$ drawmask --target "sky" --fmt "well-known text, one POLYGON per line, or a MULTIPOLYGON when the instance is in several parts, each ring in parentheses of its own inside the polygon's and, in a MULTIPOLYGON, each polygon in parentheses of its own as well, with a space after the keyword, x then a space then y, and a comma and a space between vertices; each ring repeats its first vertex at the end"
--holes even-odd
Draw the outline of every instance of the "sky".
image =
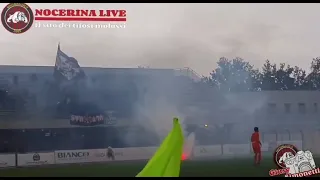
MULTIPOLYGON (((154 68, 178 68, 189 67, 202 75, 208 75, 216 66, 217 60, 221 57, 233 58, 241 57, 250 62, 256 67, 260 67, 266 59, 276 63, 286 63, 299 66, 306 70, 309 70, 311 59, 320 55, 320 19, 320 4, 221 4, 164 4, 153 3, 145 4, 129 4, 124 3, 118 4, 86 4, 82 3, 76 4, 41 4, 29 3, 30 8, 63 9, 127 9, 127 16, 126 29, 63 29, 33 28, 22 34, 13 34, 0 27, 0 65, 54 65, 57 48, 57 44, 61 42, 61 49, 67 54, 76 58, 81 66, 100 67, 129 67, 148 66, 154 68)), ((7 4, 0 3, 0 10, 7 4)))

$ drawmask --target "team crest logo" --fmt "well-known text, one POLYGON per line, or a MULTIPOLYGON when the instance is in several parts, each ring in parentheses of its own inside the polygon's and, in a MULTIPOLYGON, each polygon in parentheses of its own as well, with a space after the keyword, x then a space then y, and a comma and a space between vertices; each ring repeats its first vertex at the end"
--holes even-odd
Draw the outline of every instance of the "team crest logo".
POLYGON ((295 146, 288 144, 284 144, 277 147, 274 153, 274 161, 278 168, 285 169, 286 167, 285 160, 295 156, 298 151, 298 150, 295 146))
POLYGON ((34 20, 34 16, 32 11, 30 7, 27 4, 23 3, 9 3, 3 10, 1 14, 1 19, 2 23, 6 30, 15 34, 20 34, 25 32, 30 29, 32 25, 34 20))
POLYGON ((274 176, 278 175, 285 174, 285 177, 305 177, 314 175, 320 173, 320 169, 316 167, 316 165, 313 156, 311 152, 307 150, 305 151, 299 150, 294 146, 289 144, 285 144, 278 147, 277 147, 274 153, 274 160, 279 169, 274 169, 269 171, 269 176, 274 176))

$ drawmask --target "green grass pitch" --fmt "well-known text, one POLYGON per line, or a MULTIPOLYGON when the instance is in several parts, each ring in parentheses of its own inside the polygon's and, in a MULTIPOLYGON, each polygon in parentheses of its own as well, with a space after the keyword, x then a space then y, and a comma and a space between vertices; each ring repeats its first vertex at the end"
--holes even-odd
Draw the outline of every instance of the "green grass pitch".
MULTIPOLYGON (((112 162, 104 164, 83 164, 57 165, 38 167, 17 168, 5 169, 0 169, 0 177, 8 176, 32 177, 63 177, 122 177, 133 177, 143 168, 147 161, 124 161, 122 162, 112 162)), ((261 165, 257 167, 253 166, 253 162, 252 158, 233 158, 228 159, 212 160, 199 161, 201 160, 185 161, 182 164, 180 176, 185 177, 251 177, 269 177, 269 170, 276 168, 276 167, 271 158, 264 159, 261 165)), ((320 162, 320 158, 316 158, 315 163, 320 162)))

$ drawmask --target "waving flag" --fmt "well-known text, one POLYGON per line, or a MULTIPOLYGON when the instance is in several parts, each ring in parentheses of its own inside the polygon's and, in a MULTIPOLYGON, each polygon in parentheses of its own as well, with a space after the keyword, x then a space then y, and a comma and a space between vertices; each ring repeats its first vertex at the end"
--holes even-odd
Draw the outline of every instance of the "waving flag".
POLYGON ((181 157, 182 157, 183 145, 184 140, 181 126, 179 122, 178 118, 174 118, 173 121, 173 127, 171 131, 164 140, 161 145, 153 156, 144 168, 136 177, 179 177, 180 173, 181 157))
POLYGON ((85 73, 84 72, 79 65, 77 60, 75 58, 71 57, 70 57, 63 52, 62 52, 60 48, 60 44, 59 43, 58 48, 56 58, 54 73, 54 77, 58 80, 67 80, 69 81, 75 79, 83 78, 85 77, 85 73))

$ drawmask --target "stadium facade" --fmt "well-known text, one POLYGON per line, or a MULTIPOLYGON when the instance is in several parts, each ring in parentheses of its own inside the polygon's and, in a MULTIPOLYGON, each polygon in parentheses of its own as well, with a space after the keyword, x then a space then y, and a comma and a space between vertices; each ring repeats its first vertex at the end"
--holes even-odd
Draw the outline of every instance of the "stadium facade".
MULTIPOLYGON (((193 106, 188 107, 190 112, 195 111, 200 112, 202 106, 208 106, 209 104, 213 107, 202 113, 211 115, 211 119, 200 118, 197 124, 210 124, 210 122, 219 123, 238 123, 240 118, 242 122, 248 121, 257 124, 262 124, 267 122, 271 125, 273 121, 284 126, 293 126, 301 123, 301 119, 307 121, 310 126, 318 126, 318 120, 320 101, 320 92, 316 91, 265 91, 261 92, 246 92, 230 94, 212 94, 212 98, 209 98, 204 101, 192 102, 193 106), (231 111, 234 113, 229 113, 231 111)), ((0 88, 15 90, 21 88, 27 89, 29 93, 39 96, 43 95, 42 88, 46 83, 54 80, 53 74, 54 66, 12 66, 0 65, 0 88), (37 81, 32 80, 36 75, 37 81), (18 80, 18 83, 13 82, 18 80)), ((97 79, 103 79, 112 75, 125 78, 131 78, 135 76, 142 77, 155 77, 170 80, 174 77, 181 76, 197 81, 201 78, 195 72, 188 68, 176 70, 172 69, 129 68, 106 68, 82 67, 87 76, 92 80, 97 79)), ((38 120, 39 123, 28 123, 25 121, 0 121, 2 123, 1 128, 32 128, 56 127, 70 127, 69 122, 64 120, 48 121, 38 120)), ((41 101, 45 98, 36 98, 38 106, 42 106, 45 102, 41 101)), ((138 84, 140 93, 143 93, 144 87, 144 83, 138 84)), ((128 121, 118 121, 119 125, 128 121)), ((180 83, 187 87, 188 83, 180 83)), ((112 88, 107 86, 103 88, 112 88)), ((106 84, 110 84, 108 81, 106 84)))
POLYGON ((168 94, 172 89, 181 86, 185 87, 201 79, 195 72, 188 68, 180 69, 124 68, 106 68, 80 67, 76 60, 69 57, 58 48, 56 66, 14 66, 0 65, 0 88, 2 97, 0 111, 0 152, 35 152, 62 149, 85 149, 104 148, 109 146, 116 147, 157 145, 158 139, 143 129, 130 129, 132 121, 131 111, 137 98, 147 92, 147 88, 160 89, 157 93, 168 94), (71 124, 70 117, 70 109, 72 105, 77 106, 75 115, 84 119, 88 116, 91 120, 100 115, 108 116, 108 120, 115 118, 115 123, 110 124, 105 120, 103 124, 93 125, 71 124), (136 142, 126 141, 128 136, 136 138, 136 142), (88 111, 89 108, 94 111, 84 113, 80 111, 88 111), (78 77, 80 73, 84 75, 78 77), (75 98, 76 103, 72 103, 75 98), (109 109, 112 113, 110 117, 109 109))
MULTIPOLYGON (((168 80, 177 77, 187 77, 188 79, 192 79, 196 81, 200 80, 200 77, 192 70, 188 68, 178 69, 162 69, 140 68, 107 68, 85 67, 81 67, 85 73, 90 84, 90 86, 98 86, 103 90, 112 89, 116 86, 120 86, 117 82, 129 83, 125 79, 134 80, 138 89, 138 93, 143 93, 145 86, 148 86, 146 82, 141 81, 140 79, 164 79, 168 80), (102 88, 101 84, 106 84, 102 88)), ((46 103, 45 100, 44 87, 55 80, 53 75, 55 66, 20 66, 0 65, 0 88, 7 90, 10 92, 21 91, 22 89, 27 91, 29 95, 34 95, 35 99, 37 106, 33 106, 27 111, 35 111, 35 108, 39 107, 44 107, 46 103)), ((35 118, 32 118, 27 120, 16 120, 8 121, 0 120, 1 126, 4 129, 12 128, 16 129, 31 128, 49 128, 73 127, 64 119, 57 119, 53 121, 35 118)), ((129 121, 119 120, 117 124, 118 126, 129 121)), ((26 106, 28 106, 29 100, 27 100, 26 106)), ((124 86, 122 87, 126 88, 128 87, 124 86)), ((1 120, 1 112, 0 114, 0 118, 1 120)))
POLYGON ((178 111, 185 115, 189 130, 196 133, 200 144, 229 143, 246 143, 253 126, 259 126, 262 130, 271 132, 276 131, 283 132, 288 140, 292 139, 291 132, 307 131, 318 128, 319 124, 318 120, 320 100, 319 91, 270 91, 233 93, 217 91, 193 82, 201 80, 199 76, 190 68, 178 69, 126 68, 106 68, 80 67, 77 60, 67 55, 58 48, 55 66, 0 66, 0 94, 1 98, 0 115, 0 151, 7 152, 45 151, 55 149, 89 149, 109 147, 144 146, 158 145, 159 139, 150 130, 140 127, 132 130, 132 125, 134 117, 132 113, 137 101, 143 102, 144 97, 151 98, 152 103, 157 101, 156 97, 164 97, 177 107, 182 107, 178 111), (128 137, 135 140, 128 143, 128 137), (101 123, 101 115, 106 119, 101 123))

